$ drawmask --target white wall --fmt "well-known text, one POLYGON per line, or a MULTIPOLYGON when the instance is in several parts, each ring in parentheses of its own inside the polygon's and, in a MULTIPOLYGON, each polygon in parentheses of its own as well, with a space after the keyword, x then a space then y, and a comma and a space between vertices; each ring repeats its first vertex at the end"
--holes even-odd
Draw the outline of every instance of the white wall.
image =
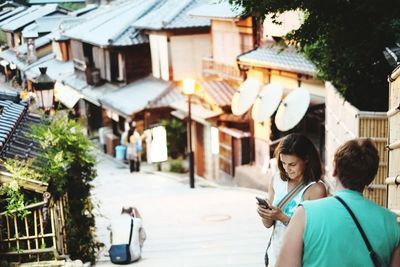
POLYGON ((330 83, 326 82, 326 103, 325 126, 325 175, 328 181, 333 186, 334 181, 332 177, 333 165, 333 157, 336 150, 340 145, 346 141, 358 137, 358 120, 357 116, 358 110, 347 102, 343 98, 330 83))
POLYGON ((62 52, 61 54, 60 44, 58 42, 54 41, 52 41, 52 50, 55 54, 56 55, 56 59, 60 61, 63 61, 62 52))
POLYGON ((202 57, 211 57, 211 38, 210 34, 196 34, 198 35, 170 36, 171 60, 173 72, 173 79, 176 81, 182 80, 188 78, 198 78, 202 77, 202 57))
POLYGON ((240 44, 241 44, 240 36, 238 28, 233 21, 212 21, 212 29, 213 57, 215 61, 229 65, 236 65, 236 58, 241 52, 240 44))

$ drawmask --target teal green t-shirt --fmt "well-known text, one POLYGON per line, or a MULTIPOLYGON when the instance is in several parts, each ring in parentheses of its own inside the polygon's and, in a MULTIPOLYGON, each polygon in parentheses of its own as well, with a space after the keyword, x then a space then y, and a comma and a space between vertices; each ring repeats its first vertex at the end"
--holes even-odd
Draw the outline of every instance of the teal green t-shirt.
MULTIPOLYGON (((373 267, 368 251, 360 233, 349 213, 341 203, 336 199, 332 197, 310 201, 306 201, 301 204, 305 210, 306 217, 304 235, 303 267, 323 267, 338 266, 343 267, 347 266, 356 267, 373 267)), ((391 254, 396 247, 400 245, 400 227, 397 221, 395 214, 364 198, 361 193, 350 190, 341 190, 335 193, 342 198, 348 205, 353 212, 360 223, 370 242, 373 248, 380 258, 382 266, 389 266, 391 254)))

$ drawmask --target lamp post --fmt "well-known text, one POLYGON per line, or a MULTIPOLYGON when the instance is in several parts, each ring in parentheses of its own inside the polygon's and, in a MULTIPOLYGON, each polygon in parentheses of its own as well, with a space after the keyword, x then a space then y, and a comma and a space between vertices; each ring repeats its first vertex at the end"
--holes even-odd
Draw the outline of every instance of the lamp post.
POLYGON ((190 188, 194 188, 195 187, 194 166, 194 154, 192 148, 192 139, 191 126, 192 122, 191 113, 191 98, 194 93, 195 93, 195 81, 193 80, 188 79, 183 81, 183 91, 188 97, 188 121, 187 125, 188 129, 188 140, 189 168, 189 174, 190 188))
POLYGON ((54 81, 46 74, 47 68, 48 67, 40 67, 39 69, 41 74, 39 75, 33 83, 33 88, 37 97, 38 101, 39 107, 46 112, 47 112, 53 107, 54 101, 54 89, 55 81, 54 81))

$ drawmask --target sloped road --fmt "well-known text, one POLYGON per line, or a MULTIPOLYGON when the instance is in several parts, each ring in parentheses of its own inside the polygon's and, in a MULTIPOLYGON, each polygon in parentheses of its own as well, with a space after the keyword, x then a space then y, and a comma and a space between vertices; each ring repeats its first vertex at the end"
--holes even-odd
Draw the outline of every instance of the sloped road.
POLYGON ((147 236, 140 261, 131 264, 140 267, 160 266, 171 267, 212 267, 223 266, 258 267, 263 266, 263 258, 270 232, 263 227, 256 213, 255 196, 264 194, 259 191, 229 187, 216 186, 199 180, 195 189, 190 189, 184 176, 168 176, 162 173, 152 172, 150 166, 143 166, 142 172, 130 174, 127 166, 115 161, 99 152, 98 177, 94 180, 93 198, 96 204, 96 231, 98 240, 106 244, 106 248, 100 253, 96 266, 114 266, 107 256, 107 250, 109 246, 109 234, 107 230, 111 218, 119 214, 122 206, 136 206, 142 215, 147 236))

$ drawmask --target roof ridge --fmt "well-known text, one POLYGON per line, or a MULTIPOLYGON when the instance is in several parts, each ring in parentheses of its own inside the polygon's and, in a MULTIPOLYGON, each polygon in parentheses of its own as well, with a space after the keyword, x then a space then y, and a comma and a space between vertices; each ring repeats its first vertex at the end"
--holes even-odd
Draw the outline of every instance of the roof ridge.
MULTIPOLYGON (((153 1, 146 0, 145 3, 147 6, 141 10, 143 11, 131 20, 133 20, 135 21, 141 18, 145 14, 151 10, 157 3, 158 5, 158 0, 151 0, 153 1)), ((116 40, 124 33, 130 28, 133 22, 131 21, 130 21, 124 25, 123 29, 107 40, 111 44, 116 40)), ((140 33, 138 32, 136 35, 137 35, 140 33)))
POLYGON ((178 5, 176 9, 168 15, 162 20, 162 25, 164 26, 168 24, 180 13, 189 5, 192 4, 193 0, 182 0, 178 5))

